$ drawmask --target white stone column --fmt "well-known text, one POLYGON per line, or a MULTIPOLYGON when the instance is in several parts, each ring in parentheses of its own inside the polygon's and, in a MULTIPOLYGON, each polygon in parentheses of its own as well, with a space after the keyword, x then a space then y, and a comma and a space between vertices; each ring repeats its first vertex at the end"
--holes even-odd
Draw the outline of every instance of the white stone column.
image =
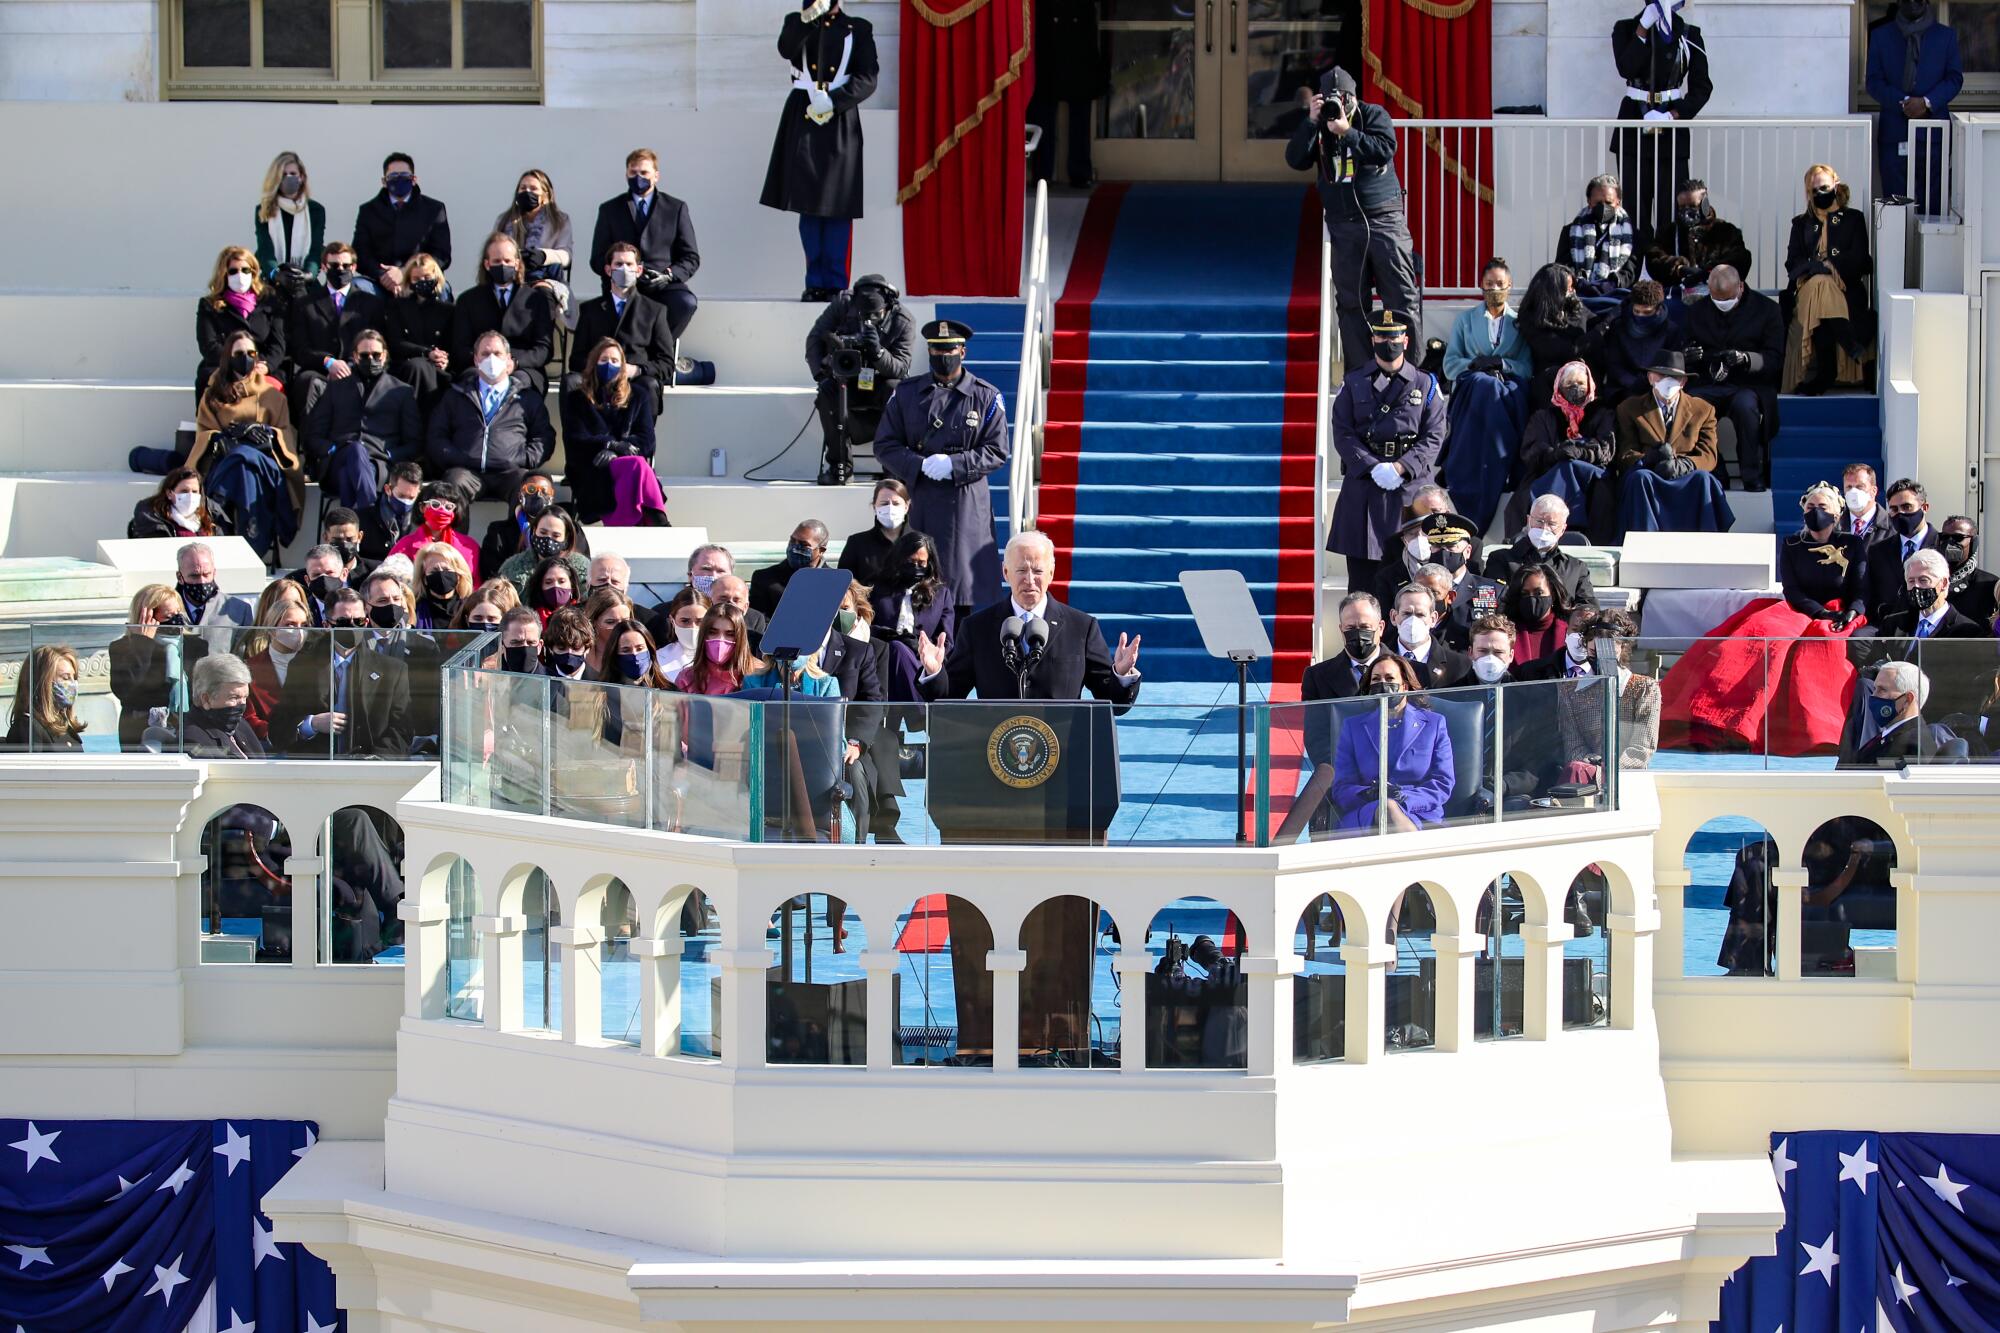
POLYGON ((895 1003, 894 986, 896 970, 900 964, 902 955, 894 950, 868 950, 861 953, 858 960, 866 976, 867 1024, 867 1067, 872 1070, 888 1070, 894 1066, 896 1028, 899 1020, 895 1003))
POLYGON ((1019 980, 1027 960, 1025 950, 988 951, 986 962, 992 977, 993 1007, 993 1066, 996 1072, 1014 1071, 1019 1069, 1019 980))
POLYGON ((720 970, 723 1011, 711 1016, 718 1037, 721 1063, 728 1068, 763 1068, 767 1044, 767 985, 773 955, 767 947, 741 950, 714 950, 709 955, 710 962, 720 970))
POLYGON ((292 887, 290 907, 292 948, 290 966, 295 969, 310 969, 318 963, 319 931, 325 862, 322 857, 294 855, 288 857, 279 872, 289 879, 292 887))
POLYGON ((1774 868, 1771 872, 1771 881, 1777 892, 1777 948, 1776 967, 1778 979, 1790 981, 1800 980, 1802 974, 1802 958, 1801 941, 1803 891, 1807 885, 1808 873, 1804 868, 1774 868))
POLYGON ((677 937, 669 939, 637 938, 630 942, 630 953, 639 963, 641 1032, 640 1049, 646 1054, 655 1057, 678 1054, 680 1049, 682 1001, 680 988, 683 941, 677 937))
POLYGON ((1111 959, 1113 969, 1119 976, 1121 991, 1125 999, 1120 1026, 1120 1072, 1143 1073, 1147 1067, 1146 1043, 1151 1015, 1146 1000, 1146 981, 1154 962, 1142 947, 1129 951, 1122 947, 1111 959))
POLYGON ((1398 957, 1396 946, 1386 943, 1342 942, 1339 953, 1346 970, 1346 1011, 1344 1021, 1344 1054, 1346 1062, 1357 1065, 1382 1058, 1385 1048, 1386 975, 1398 957))
POLYGON ((405 960, 405 1016, 427 1020, 443 1019, 449 1000, 448 944, 448 903, 442 900, 423 900, 406 896, 397 906, 397 916, 404 924, 405 960))
POLYGON ((602 1030, 602 956, 598 946, 602 939, 601 927, 593 925, 553 926, 549 932, 551 945, 561 948, 563 1001, 562 1037, 566 1044, 599 1044, 602 1030))
POLYGON ((521 916, 480 915, 474 918, 474 927, 481 939, 483 983, 483 1018, 485 1027, 491 1031, 518 1031, 523 1027, 524 1013, 522 941, 525 918, 521 916))
POLYGON ((1521 934, 1524 946, 1523 1011, 1523 1033, 1530 1040, 1546 1040, 1563 1029, 1563 963, 1566 942, 1574 937, 1574 928, 1564 920, 1552 925, 1522 923, 1521 934))
POLYGON ((1673 979, 1685 976, 1684 944, 1685 940, 1685 892, 1692 882, 1692 874, 1685 866, 1654 870, 1654 880, 1658 907, 1653 931, 1659 936, 1653 948, 1659 974, 1673 979))
POLYGON ((1292 978, 1302 967, 1296 956, 1277 957, 1244 957, 1239 963, 1247 984, 1247 1074, 1269 1077, 1292 1064, 1293 1038, 1292 978))
POLYGON ((1907 869, 1891 870, 1890 878, 1896 894, 1896 977, 1899 982, 1914 983, 1917 979, 1920 916, 1915 872, 1907 869))
POLYGON ((1431 939, 1435 957, 1436 992, 1433 1046, 1439 1051, 1454 1052, 1468 1049, 1474 1042, 1474 1006, 1477 1000, 1475 980, 1475 959, 1484 947, 1485 937, 1479 934, 1458 935, 1434 934, 1431 939))
POLYGON ((1635 916, 1611 914, 1606 923, 1610 938, 1609 1027, 1619 1030, 1635 1030, 1641 1026, 1641 1014, 1646 1013, 1649 1025, 1655 973, 1654 960, 1658 946, 1648 947, 1647 941, 1661 935, 1661 913, 1651 910, 1643 910, 1635 916))

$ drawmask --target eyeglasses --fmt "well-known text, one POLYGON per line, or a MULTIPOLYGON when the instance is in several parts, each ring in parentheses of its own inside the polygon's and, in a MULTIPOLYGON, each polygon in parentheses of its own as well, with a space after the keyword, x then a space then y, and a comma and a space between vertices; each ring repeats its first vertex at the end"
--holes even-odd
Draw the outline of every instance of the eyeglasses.
POLYGON ((250 268, 238 267, 231 267, 226 270, 228 276, 233 276, 241 274, 252 274, 255 270, 250 268))
POLYGON ((352 274, 355 270, 355 264, 326 264, 325 271, 329 273, 335 273, 352 274))

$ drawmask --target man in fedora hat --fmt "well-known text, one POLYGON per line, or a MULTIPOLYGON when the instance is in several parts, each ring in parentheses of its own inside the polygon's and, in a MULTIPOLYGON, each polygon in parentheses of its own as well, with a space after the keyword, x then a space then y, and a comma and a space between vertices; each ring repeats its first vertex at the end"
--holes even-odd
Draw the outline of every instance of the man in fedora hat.
POLYGON ((1346 558, 1349 589, 1370 592, 1383 565, 1395 559, 1394 543, 1408 506, 1434 478, 1446 431, 1446 404, 1434 378, 1407 360, 1410 330, 1399 311, 1379 310, 1368 328, 1374 360, 1348 375, 1332 408, 1332 435, 1343 479, 1329 527, 1325 549, 1346 558))
POLYGON ((920 333, 928 349, 930 374, 904 378, 888 401, 874 443, 876 457, 888 474, 903 482, 911 494, 907 525, 934 538, 940 563, 936 573, 948 584, 962 617, 998 594, 1002 579, 987 476, 1010 462, 1012 445, 999 389, 963 368, 967 341, 974 332, 963 323, 937 319, 924 325, 920 333))
POLYGON ((1319 93, 1306 100, 1306 116, 1287 144, 1286 161, 1295 170, 1315 170, 1332 255, 1333 279, 1346 371, 1365 367, 1371 295, 1379 293, 1384 307, 1414 319, 1421 313, 1411 238, 1395 168, 1396 138, 1391 116, 1383 106, 1360 102, 1353 75, 1335 66, 1322 77, 1319 93))
POLYGON ((1617 408, 1615 470, 1621 492, 1620 505, 1625 530, 1726 531, 1733 520, 1713 473, 1718 461, 1716 413, 1712 405, 1683 391, 1689 374, 1682 353, 1664 350, 1646 372, 1651 392, 1629 398, 1617 408))

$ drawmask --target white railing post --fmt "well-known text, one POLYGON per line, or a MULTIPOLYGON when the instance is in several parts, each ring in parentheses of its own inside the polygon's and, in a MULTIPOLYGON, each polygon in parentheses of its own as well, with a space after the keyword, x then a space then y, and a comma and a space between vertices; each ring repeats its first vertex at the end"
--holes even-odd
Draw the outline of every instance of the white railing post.
POLYGON ((1319 661, 1322 638, 1322 592, 1326 574, 1325 536, 1330 519, 1327 496, 1330 479, 1330 409, 1333 387, 1333 361, 1340 353, 1335 322, 1331 240, 1322 227, 1320 254, 1320 308, 1318 338, 1318 370, 1316 387, 1315 432, 1313 562, 1311 661, 1319 661))
POLYGON ((1052 306, 1049 295, 1049 254, 1046 181, 1037 181, 1035 195, 1014 416, 1008 499, 1010 536, 1033 527, 1038 514, 1034 485, 1040 455, 1038 445, 1045 423, 1047 386, 1045 373, 1047 341, 1052 335, 1052 306))

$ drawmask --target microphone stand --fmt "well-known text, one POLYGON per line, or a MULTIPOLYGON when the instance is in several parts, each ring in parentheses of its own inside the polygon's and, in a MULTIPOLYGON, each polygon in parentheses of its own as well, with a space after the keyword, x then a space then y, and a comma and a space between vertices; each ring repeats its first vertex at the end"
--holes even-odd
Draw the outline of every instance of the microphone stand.
POLYGON ((1250 826, 1252 800, 1245 788, 1247 776, 1246 734, 1247 712, 1247 674, 1249 665, 1255 660, 1252 654, 1241 652, 1231 654, 1230 659, 1236 668, 1238 688, 1237 719, 1237 798, 1239 802, 1239 814, 1237 840, 1238 844, 1247 844, 1252 840, 1250 826))

